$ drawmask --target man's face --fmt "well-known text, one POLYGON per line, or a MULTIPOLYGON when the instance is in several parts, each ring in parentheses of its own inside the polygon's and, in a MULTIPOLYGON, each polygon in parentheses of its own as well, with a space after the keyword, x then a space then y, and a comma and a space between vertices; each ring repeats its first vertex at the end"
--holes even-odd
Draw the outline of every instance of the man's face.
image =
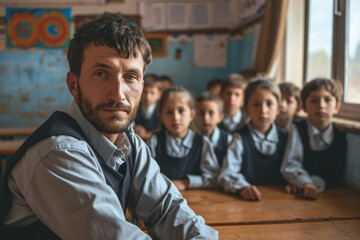
POLYGON ((122 53, 120 56, 116 50, 107 46, 97 46, 91 44, 85 48, 80 76, 78 79, 71 71, 68 75, 67 83, 70 91, 85 117, 101 132, 106 136, 123 132, 128 128, 136 113, 143 87, 143 78, 144 62, 139 53, 135 59, 132 55, 127 60, 122 53))

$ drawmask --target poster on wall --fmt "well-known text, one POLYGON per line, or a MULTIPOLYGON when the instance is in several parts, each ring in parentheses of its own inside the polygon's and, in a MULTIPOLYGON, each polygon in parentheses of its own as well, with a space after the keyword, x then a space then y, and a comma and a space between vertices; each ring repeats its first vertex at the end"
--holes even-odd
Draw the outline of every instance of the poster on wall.
POLYGON ((65 48, 69 40, 71 16, 71 9, 46 9, 24 8, 6 8, 6 46, 9 48, 28 48, 32 47, 47 48, 65 48))
POLYGON ((216 35, 210 36, 197 34, 199 35, 194 35, 194 62, 197 67, 226 67, 227 63, 226 61, 227 57, 227 35, 216 35))

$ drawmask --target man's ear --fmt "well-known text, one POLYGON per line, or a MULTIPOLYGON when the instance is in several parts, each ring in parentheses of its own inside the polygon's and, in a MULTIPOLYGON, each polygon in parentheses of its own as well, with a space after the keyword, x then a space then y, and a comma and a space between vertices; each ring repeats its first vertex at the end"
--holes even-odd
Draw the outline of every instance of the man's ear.
POLYGON ((71 94, 74 98, 77 103, 79 102, 78 99, 78 87, 77 80, 78 80, 74 73, 70 72, 67 73, 67 77, 66 79, 68 88, 71 94))

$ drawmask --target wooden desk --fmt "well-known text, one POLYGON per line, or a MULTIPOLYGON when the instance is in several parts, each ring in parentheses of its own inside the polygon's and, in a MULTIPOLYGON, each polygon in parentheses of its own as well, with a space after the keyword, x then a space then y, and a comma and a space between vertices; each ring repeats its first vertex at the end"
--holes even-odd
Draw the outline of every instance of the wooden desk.
POLYGON ((23 140, 0 140, 0 155, 11 155, 15 153, 22 144, 25 141, 23 140))
POLYGON ((28 136, 32 134, 38 127, 1 127, 0 130, 0 137, 6 137, 23 136, 28 136))
POLYGON ((188 202, 189 206, 199 215, 203 216, 207 224, 214 226, 225 225, 248 224, 286 223, 333 220, 343 220, 360 219, 360 192, 354 190, 346 187, 335 187, 328 190, 320 195, 317 200, 307 200, 296 197, 295 195, 282 193, 282 187, 272 186, 259 186, 259 189, 262 193, 263 200, 255 202, 242 200, 240 197, 224 193, 220 190, 203 190, 199 189, 193 190, 188 190, 181 192, 183 196, 188 202))
POLYGON ((337 240, 341 240, 360 239, 360 220, 348 220, 344 221, 336 221, 318 222, 296 223, 274 224, 237 225, 225 226, 216 226, 213 228, 219 231, 219 239, 223 240, 238 239, 244 239, 261 240, 265 239, 270 240, 282 240, 280 239, 289 240, 309 239, 318 240, 328 240, 332 239, 337 240))

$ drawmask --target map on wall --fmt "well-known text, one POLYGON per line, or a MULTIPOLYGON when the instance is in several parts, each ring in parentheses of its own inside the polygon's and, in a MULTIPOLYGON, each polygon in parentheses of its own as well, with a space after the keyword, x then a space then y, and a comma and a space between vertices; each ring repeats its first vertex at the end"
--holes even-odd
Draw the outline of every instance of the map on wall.
POLYGON ((23 8, 6 8, 6 21, 7 25, 6 30, 6 46, 9 48, 27 48, 32 47, 55 48, 62 48, 66 47, 69 40, 71 16, 71 9, 45 9, 23 8))

